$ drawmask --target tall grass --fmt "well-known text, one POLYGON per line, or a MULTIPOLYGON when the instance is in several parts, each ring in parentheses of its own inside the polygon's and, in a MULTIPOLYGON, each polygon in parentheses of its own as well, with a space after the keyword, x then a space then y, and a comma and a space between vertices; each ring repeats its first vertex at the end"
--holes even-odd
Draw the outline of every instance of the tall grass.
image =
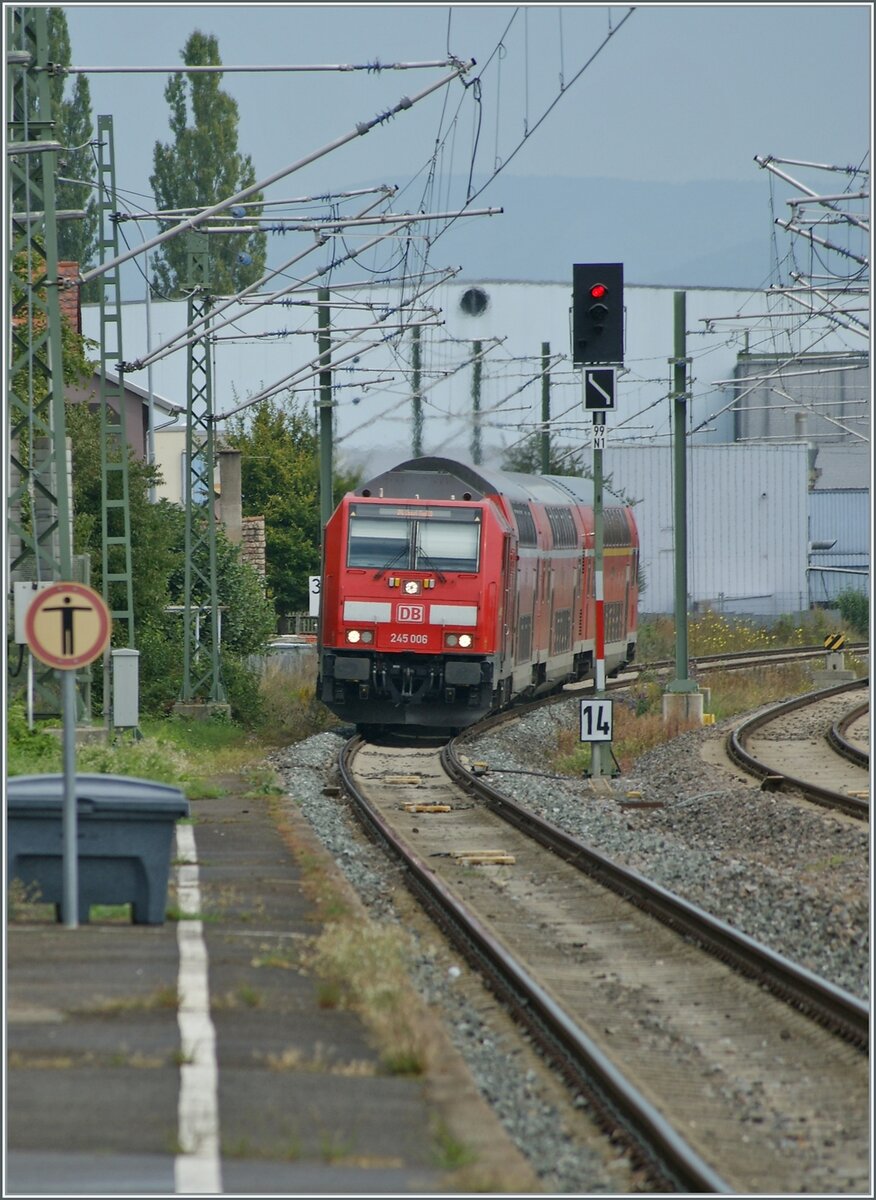
MULTIPOLYGON (((745 617, 731 617, 711 610, 689 616, 688 623, 689 652, 692 656, 817 645, 822 643, 827 633, 845 629, 846 622, 836 614, 817 609, 796 616, 784 615, 767 624, 758 624, 745 617)), ((640 662, 653 662, 673 659, 675 654, 675 622, 671 616, 656 616, 643 619, 639 625, 637 655, 640 662)), ((854 631, 850 628, 847 635, 852 636, 854 631)))
POLYGON ((312 735, 341 725, 339 719, 315 697, 317 665, 315 656, 289 665, 274 664, 269 659, 260 684, 263 719, 261 734, 266 740, 277 743, 301 740, 312 735))
MULTIPOLYGON (((615 698, 613 717, 613 738, 612 749, 622 775, 628 773, 638 758, 658 745, 689 730, 700 727, 699 723, 665 722, 662 713, 663 685, 646 671, 628 691, 625 697, 615 698)), ((711 690, 708 711, 720 720, 811 690, 812 682, 804 664, 786 664, 752 671, 704 672, 697 677, 699 687, 711 690)), ((590 772, 591 763, 590 744, 580 744, 577 711, 570 711, 567 724, 559 729, 550 755, 551 769, 563 774, 580 775, 590 772)))

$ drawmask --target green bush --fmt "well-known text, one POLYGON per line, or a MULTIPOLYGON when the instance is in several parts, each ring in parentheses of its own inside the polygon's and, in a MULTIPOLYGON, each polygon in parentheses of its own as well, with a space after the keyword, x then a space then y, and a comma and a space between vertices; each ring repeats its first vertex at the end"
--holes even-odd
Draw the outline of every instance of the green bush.
POLYGON ((10 701, 7 711, 7 775, 54 773, 61 771, 61 744, 58 738, 52 734, 36 729, 28 729, 26 705, 22 700, 10 701))
POLYGON ((222 680, 231 712, 232 719, 246 729, 253 729, 261 723, 264 715, 259 673, 248 667, 241 658, 233 654, 223 652, 221 664, 222 680))
POLYGON ((854 590, 845 590, 836 597, 836 604, 844 621, 852 631, 864 637, 869 637, 869 599, 865 593, 854 590))

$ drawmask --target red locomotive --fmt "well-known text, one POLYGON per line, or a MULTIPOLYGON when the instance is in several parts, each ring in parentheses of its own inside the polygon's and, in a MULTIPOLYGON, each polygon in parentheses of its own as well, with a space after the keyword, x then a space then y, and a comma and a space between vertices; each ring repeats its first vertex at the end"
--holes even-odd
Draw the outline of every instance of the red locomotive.
MULTIPOLYGON (((321 598, 317 694, 331 710, 365 730, 398 727, 458 730, 521 695, 531 695, 567 681, 595 674, 594 529, 591 481, 576 478, 529 476, 467 466, 447 459, 427 457, 404 462, 345 496, 326 525, 321 598)), ((604 506, 604 609, 606 674, 614 673, 635 656, 637 611, 638 536, 630 507, 604 506)))

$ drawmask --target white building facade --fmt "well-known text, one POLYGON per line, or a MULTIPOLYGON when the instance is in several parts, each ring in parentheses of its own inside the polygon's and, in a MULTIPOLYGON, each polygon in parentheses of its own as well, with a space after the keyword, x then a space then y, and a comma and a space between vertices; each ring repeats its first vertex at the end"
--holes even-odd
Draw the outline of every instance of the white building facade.
MULTIPOLYGON (((869 434, 869 368, 856 335, 768 311, 764 294, 735 289, 629 286, 625 287, 625 361, 618 378, 616 408, 606 416, 605 473, 636 505, 647 585, 642 611, 670 612, 674 604, 671 422, 676 293, 684 292, 688 369, 689 603, 735 612, 772 614, 805 610, 810 604, 810 482, 818 445, 829 449, 842 474, 845 451, 856 449, 856 491, 862 492, 860 462, 869 434), (843 369, 843 416, 853 418, 853 434, 812 418, 818 398, 809 375, 794 418, 795 360, 814 349, 843 369), (744 358, 746 392, 755 362, 766 363, 757 396, 781 394, 787 421, 765 439, 735 443, 741 428, 752 431, 751 418, 740 419, 740 363, 744 358)), ((553 455, 575 454, 588 469, 593 415, 583 409, 581 369, 570 363, 571 265, 569 282, 445 281, 435 288, 426 280, 330 289, 334 436, 336 461, 372 476, 415 453, 415 369, 418 363, 421 452, 492 466, 543 429, 543 406, 548 403, 553 455), (410 325, 419 324, 417 344, 410 325)), ((316 413, 320 396, 316 290, 296 289, 266 305, 215 305, 211 332, 213 404, 221 437, 224 417, 245 415, 247 403, 262 394, 316 413)), ((122 306, 127 380, 145 388, 148 354, 156 355, 148 372, 153 390, 172 404, 186 405, 186 303, 152 301, 122 306)), ((156 454, 165 476, 167 498, 181 498, 183 440, 179 425, 156 431, 156 454)), ((869 525, 856 515, 843 552, 858 564, 869 551, 869 525)), ((83 333, 99 337, 97 306, 83 306, 83 333)), ((853 512, 868 511, 869 493, 853 512)))

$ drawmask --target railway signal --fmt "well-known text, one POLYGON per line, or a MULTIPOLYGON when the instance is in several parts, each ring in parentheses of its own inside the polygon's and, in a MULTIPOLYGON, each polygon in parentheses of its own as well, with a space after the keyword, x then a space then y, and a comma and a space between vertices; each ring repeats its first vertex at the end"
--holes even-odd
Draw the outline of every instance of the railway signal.
POLYGON ((624 347, 623 263, 573 264, 572 331, 572 357, 574 365, 623 363, 624 347))

